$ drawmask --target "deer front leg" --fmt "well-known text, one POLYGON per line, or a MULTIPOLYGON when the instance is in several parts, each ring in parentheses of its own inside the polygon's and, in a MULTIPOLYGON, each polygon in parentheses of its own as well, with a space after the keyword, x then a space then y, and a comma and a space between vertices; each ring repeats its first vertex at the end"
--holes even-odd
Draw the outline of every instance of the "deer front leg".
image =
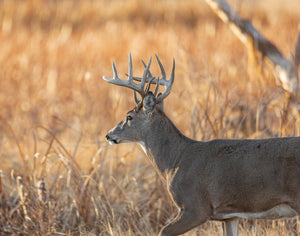
POLYGON ((174 236, 182 234, 195 227, 205 222, 208 218, 207 216, 201 215, 201 212, 199 212, 195 211, 195 207, 194 209, 183 209, 179 211, 178 215, 174 218, 172 222, 171 222, 162 229, 159 235, 160 236, 174 236))
POLYGON ((238 236, 238 219, 230 219, 232 220, 227 220, 222 223, 223 232, 223 236, 238 236))

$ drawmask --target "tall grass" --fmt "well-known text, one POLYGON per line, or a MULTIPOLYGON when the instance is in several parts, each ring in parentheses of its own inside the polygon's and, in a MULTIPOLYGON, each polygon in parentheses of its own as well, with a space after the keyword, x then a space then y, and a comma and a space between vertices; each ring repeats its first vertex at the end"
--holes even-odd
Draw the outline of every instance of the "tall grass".
MULTIPOLYGON (((224 24, 217 19, 202 1, 157 0, 149 1, 132 0, 128 1, 67 1, 9 0, 0 2, 0 120, 0 232, 4 235, 156 235, 159 230, 176 211, 166 192, 165 187, 138 147, 132 144, 109 147, 104 141, 105 134, 134 104, 131 92, 106 83, 101 79, 102 75, 112 76, 111 61, 115 60, 120 76, 128 71, 128 52, 133 54, 134 74, 140 75, 144 69, 139 59, 147 60, 149 56, 158 53, 166 69, 170 73, 172 58, 176 58, 176 78, 172 92, 165 102, 166 113, 187 136, 200 140, 207 140, 215 138, 249 138, 299 135, 299 116, 293 107, 284 118, 285 94, 276 85, 271 73, 262 79, 252 80, 247 75, 246 51, 224 24)), ((292 51, 296 40, 300 6, 297 0, 291 1, 287 7, 284 1, 277 0, 252 3, 247 1, 230 1, 243 16, 250 17, 258 28, 287 54, 292 51)), ((240 228, 242 235, 299 235, 299 218, 285 220, 267 221, 241 221, 240 228)), ((221 235, 221 222, 208 222, 186 235, 221 235)), ((159 67, 153 63, 151 71, 159 76, 159 67)))

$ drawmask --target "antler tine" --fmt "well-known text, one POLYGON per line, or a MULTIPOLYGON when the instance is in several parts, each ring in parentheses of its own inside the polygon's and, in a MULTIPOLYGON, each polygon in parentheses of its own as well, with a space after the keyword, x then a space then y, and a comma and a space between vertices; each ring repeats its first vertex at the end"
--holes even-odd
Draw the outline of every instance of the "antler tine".
MULTIPOLYGON (((140 85, 143 91, 143 96, 141 93, 141 95, 143 99, 145 95, 148 91, 150 87, 150 82, 147 86, 144 92, 144 86, 146 82, 147 78, 147 74, 149 73, 151 74, 149 70, 151 64, 152 58, 151 56, 148 64, 147 66, 144 62, 143 60, 143 62, 145 66, 145 70, 143 76, 143 78, 141 78, 141 82, 140 85)), ((136 94, 136 91, 134 91, 134 98, 136 103, 139 104, 140 104, 141 100, 139 100, 136 94)), ((134 79, 136 78, 132 76, 130 76, 130 72, 128 76, 132 81, 132 77, 134 79)))
POLYGON ((129 69, 128 80, 129 82, 133 82, 133 70, 132 61, 131 52, 129 52, 129 69))
MULTIPOLYGON (((157 79, 155 79, 155 78, 152 74, 150 70, 148 70, 148 75, 150 76, 146 78, 146 82, 148 83, 155 84, 157 83, 157 79)), ((133 79, 136 81, 142 81, 142 78, 141 77, 137 77, 133 76, 133 79)), ((147 66, 147 65, 143 59, 141 60, 146 70, 147 66)), ((151 57, 152 59, 152 56, 151 57)))
POLYGON ((117 69, 116 69, 114 61, 112 63, 113 74, 113 78, 112 79, 108 78, 103 75, 103 79, 108 82, 113 84, 117 84, 120 79, 119 78, 117 73, 117 69))
POLYGON ((155 88, 154 95, 156 98, 157 94, 159 88, 160 82, 159 84, 159 79, 158 77, 158 81, 155 88))
POLYGON ((119 79, 118 76, 116 67, 114 61, 112 62, 113 74, 113 79, 118 80, 119 79))
POLYGON ((163 66, 158 56, 156 55, 158 54, 155 54, 157 61, 161 70, 162 76, 161 80, 162 78, 162 80, 166 79, 166 74, 163 66))
MULTIPOLYGON (((174 81, 175 65, 175 59, 173 59, 173 63, 171 75, 169 80, 166 79, 166 73, 164 68, 158 56, 155 53, 156 58, 160 68, 162 75, 162 76, 160 79, 156 78, 151 75, 146 78, 146 82, 150 84, 157 84, 154 94, 156 95, 157 94, 159 85, 165 86, 166 88, 164 93, 157 98, 157 103, 161 101, 168 96, 171 91, 172 86, 174 81)), ((144 75, 143 78, 138 77, 134 77, 132 78, 137 81, 141 81, 144 79, 144 75)), ((144 61, 142 61, 145 67, 145 65, 146 65, 144 61)))
MULTIPOLYGON (((146 78, 146 81, 147 83, 156 84, 159 82, 159 84, 163 86, 167 86, 168 85, 168 81, 166 79, 166 74, 163 66, 160 60, 157 55, 156 53, 155 55, 162 73, 162 78, 159 79, 154 77, 149 70, 148 74, 149 72, 149 77, 146 78)), ((133 77, 134 80, 138 81, 142 81, 142 78, 138 77, 133 77)), ((142 59, 142 62, 146 69, 146 64, 142 59)))
POLYGON ((150 82, 148 81, 147 80, 147 76, 149 72, 150 64, 151 66, 152 57, 153 56, 151 56, 147 65, 144 71, 143 76, 141 80, 141 81, 140 85, 143 90, 144 93, 144 86, 146 82, 150 82))
POLYGON ((128 80, 121 80, 118 76, 117 70, 114 62, 112 62, 113 76, 113 78, 108 78, 104 76, 103 77, 104 80, 112 84, 125 87, 130 88, 137 92, 143 97, 145 96, 144 87, 146 81, 147 73, 148 73, 151 62, 151 58, 145 70, 142 80, 140 84, 135 84, 133 81, 133 75, 132 62, 131 53, 129 53, 129 69, 128 80))
MULTIPOLYGON (((163 75, 161 80, 159 80, 159 82, 160 84, 165 86, 166 87, 165 91, 162 95, 157 98, 156 103, 158 103, 162 101, 164 99, 170 94, 174 80, 175 76, 175 59, 173 59, 173 63, 171 75, 169 80, 166 80, 166 78, 163 78, 163 75)), ((165 74, 162 69, 163 68, 161 65, 162 75, 163 73, 165 74)), ((158 62, 159 60, 157 56, 158 62)))
MULTIPOLYGON (((143 59, 141 60, 145 68, 147 68, 147 64, 145 63, 143 59)), ((150 71, 149 69, 148 73, 150 77, 153 77, 151 72, 150 71)))
MULTIPOLYGON (((140 84, 143 89, 144 87, 144 86, 147 81, 147 75, 148 73, 151 77, 152 76, 150 70, 149 70, 152 59, 152 57, 151 55, 149 62, 147 66, 146 63, 142 60, 143 63, 145 67, 145 72, 144 70, 143 78, 139 78, 141 82, 140 84)), ((136 91, 134 91, 134 98, 136 103, 139 104, 140 104, 141 100, 139 100, 136 94, 136 91)), ((150 83, 148 83, 146 88, 144 92, 144 95, 149 91, 150 85, 152 81, 151 79, 150 83)), ((131 77, 132 80, 132 78, 136 80, 135 78, 137 77, 131 77)), ((142 98, 144 97, 143 95, 142 98)), ((130 76, 129 74, 128 76, 130 76)))

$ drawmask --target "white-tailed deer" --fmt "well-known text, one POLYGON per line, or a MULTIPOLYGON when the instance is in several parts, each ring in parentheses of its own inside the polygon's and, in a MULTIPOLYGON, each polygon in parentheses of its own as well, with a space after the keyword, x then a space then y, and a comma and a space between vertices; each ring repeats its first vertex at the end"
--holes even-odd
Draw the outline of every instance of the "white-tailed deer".
POLYGON ((300 138, 279 138, 255 140, 214 140, 207 142, 195 141, 184 136, 164 113, 163 108, 163 101, 170 93, 174 79, 175 62, 174 61, 170 79, 166 80, 166 73, 158 57, 156 56, 162 75, 160 79, 153 77, 150 71, 151 58, 145 69, 142 78, 133 77, 132 60, 130 54, 128 80, 119 79, 116 68, 113 62, 113 79, 108 79, 104 75, 103 79, 113 84, 130 88, 141 95, 142 99, 138 100, 135 95, 137 104, 135 108, 127 113, 126 117, 105 135, 108 142, 112 144, 135 142, 140 144, 155 168, 167 185, 168 191, 179 211, 177 216, 167 225, 161 231, 159 235, 179 235, 209 220, 219 220, 223 222, 224 235, 238 235, 238 223, 237 218, 244 218, 248 219, 290 217, 296 216, 300 217, 300 138), (164 94, 157 94, 159 85, 166 86, 164 94), (151 84, 157 84, 154 93, 149 90, 151 84), (137 84, 134 80, 142 82, 137 84))

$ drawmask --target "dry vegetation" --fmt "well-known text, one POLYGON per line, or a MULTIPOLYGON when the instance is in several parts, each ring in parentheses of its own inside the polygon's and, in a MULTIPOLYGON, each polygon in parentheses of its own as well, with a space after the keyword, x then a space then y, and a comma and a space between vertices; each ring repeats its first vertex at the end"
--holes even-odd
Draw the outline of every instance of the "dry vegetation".
MULTIPOLYGON (((144 153, 135 145, 108 146, 104 141, 105 134, 134 104, 131 92, 108 84, 101 80, 103 74, 111 76, 111 62, 115 59, 120 75, 127 72, 128 52, 132 51, 135 74, 139 75, 143 69, 140 59, 148 59, 151 54, 158 53, 168 72, 171 68, 172 58, 176 58, 176 77, 173 91, 166 101, 166 113, 187 136, 201 140, 217 138, 246 138, 300 135, 299 114, 288 110, 287 117, 283 117, 285 102, 284 92, 276 86, 272 75, 250 79, 247 75, 247 57, 245 49, 226 26, 216 18, 202 0, 160 0, 150 1, 135 0, 123 1, 118 0, 78 1, 1 0, 0 5, 0 108, 0 235, 155 235, 175 210, 166 193, 164 186, 148 162, 144 161, 144 153)), ((286 55, 293 51, 300 19, 300 5, 298 0, 288 1, 280 0, 256 1, 236 0, 229 3, 244 17, 251 18, 255 26, 277 45, 286 55)), ((300 235, 300 219, 268 221, 243 221, 240 225, 241 235, 300 235)), ((209 222, 186 235, 221 235, 221 223, 209 222)), ((158 68, 153 64, 153 72, 158 73, 158 68)))

